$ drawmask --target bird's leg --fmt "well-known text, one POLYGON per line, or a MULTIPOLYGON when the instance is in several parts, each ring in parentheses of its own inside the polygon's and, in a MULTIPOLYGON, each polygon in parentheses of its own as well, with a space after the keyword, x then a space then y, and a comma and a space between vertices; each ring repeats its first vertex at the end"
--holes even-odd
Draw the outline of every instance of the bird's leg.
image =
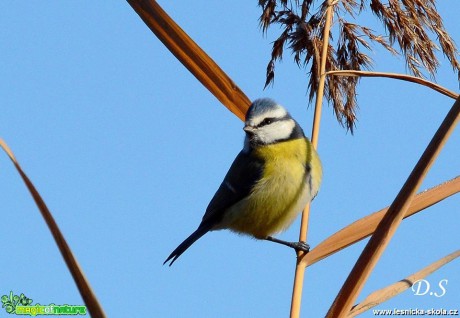
POLYGON ((297 251, 302 251, 306 253, 308 253, 310 249, 310 247, 307 243, 302 241, 296 242, 289 242, 285 241, 269 236, 268 236, 264 239, 266 240, 284 245, 292 248, 296 250, 297 251))

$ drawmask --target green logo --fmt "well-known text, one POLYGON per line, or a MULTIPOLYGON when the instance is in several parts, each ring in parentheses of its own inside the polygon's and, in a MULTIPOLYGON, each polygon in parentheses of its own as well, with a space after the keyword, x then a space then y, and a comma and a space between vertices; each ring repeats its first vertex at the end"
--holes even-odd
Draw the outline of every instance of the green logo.
POLYGON ((18 296, 19 295, 14 295, 11 290, 9 296, 4 294, 1 298, 2 308, 5 308, 6 312, 10 314, 35 316, 38 315, 86 315, 87 313, 86 306, 62 305, 57 305, 53 304, 47 305, 42 305, 38 304, 32 305, 33 300, 27 297, 22 293, 18 296))
POLYGON ((22 292, 20 296, 15 295, 14 296, 12 291, 10 291, 9 298, 6 294, 1 297, 2 304, 2 308, 5 308, 6 312, 10 314, 12 314, 16 313, 16 307, 19 305, 23 306, 27 306, 32 304, 32 299, 27 298, 22 292))

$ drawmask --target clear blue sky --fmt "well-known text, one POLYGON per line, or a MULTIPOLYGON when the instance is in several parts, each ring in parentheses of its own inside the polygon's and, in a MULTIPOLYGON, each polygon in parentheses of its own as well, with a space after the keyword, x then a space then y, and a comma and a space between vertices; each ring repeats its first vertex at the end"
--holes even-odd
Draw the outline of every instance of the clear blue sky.
MULTIPOLYGON (((207 234, 193 246, 171 268, 161 265, 171 251, 196 228, 208 203, 243 143, 242 123, 219 103, 164 47, 125 1, 3 1, 0 5, 0 137, 6 140, 48 204, 109 317, 284 317, 288 316, 295 263, 294 252, 287 248, 222 231, 207 234)), ((338 125, 330 107, 324 108, 318 149, 325 168, 323 186, 313 204, 308 242, 313 247, 333 233, 352 222, 390 204, 452 104, 453 100, 414 84, 381 79, 362 79, 359 86, 359 119, 354 136, 338 125)), ((260 11, 256 1, 229 1, 212 3, 208 1, 178 2, 159 1, 166 10, 229 75, 251 99, 264 96, 272 97, 288 108, 310 135, 313 109, 307 107, 305 71, 297 69, 288 52, 276 71, 275 86, 264 90, 265 70, 276 31, 262 37, 257 21, 260 11)), ((41 304, 82 304, 82 300, 46 226, 20 178, 5 155, 0 155, 0 195, 2 206, 0 294, 22 293, 41 304)), ((457 195, 403 222, 365 287, 360 299, 372 291, 399 280, 459 248, 459 225, 460 199, 457 195)), ((322 317, 326 312, 366 243, 362 242, 307 268, 302 307, 303 317, 322 317)), ((434 286, 442 279, 449 280, 444 297, 416 296, 409 290, 378 308, 431 308, 460 309, 460 273, 458 259, 427 278, 434 286)), ((426 189, 460 174, 460 132, 457 128, 421 187, 426 189)), ((451 35, 460 45, 459 2, 439 1, 438 8, 451 35)), ((405 72, 403 58, 390 59, 381 49, 371 54, 377 71, 405 72)), ((458 92, 457 77, 440 53, 441 65, 437 79, 439 84, 458 92)), ((299 227, 298 220, 281 238, 296 241, 299 227)), ((1 309, 0 317, 9 316, 1 309)))

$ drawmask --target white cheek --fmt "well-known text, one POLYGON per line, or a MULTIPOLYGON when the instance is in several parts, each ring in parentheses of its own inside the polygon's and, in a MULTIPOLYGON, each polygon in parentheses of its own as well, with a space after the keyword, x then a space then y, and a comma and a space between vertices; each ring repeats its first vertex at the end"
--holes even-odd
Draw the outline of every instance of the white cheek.
POLYGON ((287 139, 291 134, 295 126, 295 122, 292 120, 282 120, 284 121, 275 122, 269 125, 263 127, 258 130, 257 134, 260 140, 264 143, 270 143, 274 142, 278 140, 287 139))

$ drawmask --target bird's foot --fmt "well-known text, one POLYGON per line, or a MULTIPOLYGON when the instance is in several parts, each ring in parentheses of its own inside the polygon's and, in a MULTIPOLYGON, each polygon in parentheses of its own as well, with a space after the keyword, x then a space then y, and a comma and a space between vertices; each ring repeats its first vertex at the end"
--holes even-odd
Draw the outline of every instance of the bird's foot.
POLYGON ((294 249, 298 252, 301 251, 307 253, 309 252, 310 248, 310 247, 307 243, 302 241, 296 242, 289 242, 285 241, 269 236, 268 236, 264 239, 266 240, 274 242, 280 244, 290 247, 294 249))
POLYGON ((310 245, 303 241, 298 241, 300 242, 292 242, 290 243, 294 246, 293 247, 297 252, 302 251, 306 253, 308 253, 310 250, 310 245))

